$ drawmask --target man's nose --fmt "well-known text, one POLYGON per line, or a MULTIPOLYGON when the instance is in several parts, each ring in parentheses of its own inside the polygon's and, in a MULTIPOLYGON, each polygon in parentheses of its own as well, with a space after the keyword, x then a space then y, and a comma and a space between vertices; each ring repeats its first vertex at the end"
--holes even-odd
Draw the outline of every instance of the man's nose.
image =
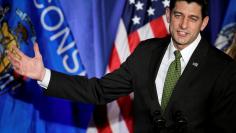
POLYGON ((188 19, 185 17, 183 17, 181 21, 180 26, 182 29, 186 29, 188 24, 188 19))

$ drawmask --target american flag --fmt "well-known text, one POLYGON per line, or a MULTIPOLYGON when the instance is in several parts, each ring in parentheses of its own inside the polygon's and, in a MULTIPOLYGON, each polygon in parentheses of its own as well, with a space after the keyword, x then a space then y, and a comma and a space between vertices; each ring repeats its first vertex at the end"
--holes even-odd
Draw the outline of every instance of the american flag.
MULTIPOLYGON (((107 67, 107 73, 111 72, 116 69, 119 68, 120 64, 124 62, 128 56, 132 53, 139 43, 141 41, 151 38, 156 38, 154 37, 160 38, 166 36, 168 33, 168 24, 166 20, 165 13, 165 7, 169 6, 169 0, 127 0, 124 8, 122 16, 120 20, 118 29, 112 52, 109 63, 107 67)), ((94 121, 97 129, 88 128, 87 132, 92 133, 96 132, 101 133, 133 133, 133 122, 132 105, 133 93, 128 96, 122 97, 115 101, 104 106, 97 106, 94 113, 94 121)))

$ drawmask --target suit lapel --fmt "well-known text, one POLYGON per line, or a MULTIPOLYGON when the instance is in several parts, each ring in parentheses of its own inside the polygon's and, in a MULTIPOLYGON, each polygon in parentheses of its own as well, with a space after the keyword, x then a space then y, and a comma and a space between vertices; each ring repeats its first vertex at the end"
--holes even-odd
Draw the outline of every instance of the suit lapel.
POLYGON ((168 36, 162 43, 162 41, 156 44, 158 45, 162 45, 161 47, 159 46, 155 48, 152 52, 151 57, 149 64, 149 76, 147 77, 151 78, 149 80, 148 87, 149 85, 148 89, 149 88, 148 90, 151 97, 152 103, 153 104, 158 105, 158 108, 160 108, 160 103, 159 105, 158 98, 156 88, 155 81, 160 65, 165 52, 170 41, 170 39, 168 36))

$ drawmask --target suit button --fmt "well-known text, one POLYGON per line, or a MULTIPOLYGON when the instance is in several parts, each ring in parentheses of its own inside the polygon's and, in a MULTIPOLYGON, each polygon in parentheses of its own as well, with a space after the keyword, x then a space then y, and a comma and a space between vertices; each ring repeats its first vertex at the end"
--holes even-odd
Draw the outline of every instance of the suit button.
POLYGON ((186 118, 183 113, 183 112, 180 111, 176 111, 174 117, 176 131, 178 131, 180 133, 184 132, 186 129, 187 123, 188 123, 186 118))
POLYGON ((162 118, 161 117, 157 119, 155 119, 155 126, 159 129, 165 128, 166 121, 162 118))
POLYGON ((164 128, 165 128, 166 122, 164 118, 162 117, 161 112, 162 111, 156 110, 154 112, 153 110, 152 116, 154 127, 156 130, 160 130, 164 128))

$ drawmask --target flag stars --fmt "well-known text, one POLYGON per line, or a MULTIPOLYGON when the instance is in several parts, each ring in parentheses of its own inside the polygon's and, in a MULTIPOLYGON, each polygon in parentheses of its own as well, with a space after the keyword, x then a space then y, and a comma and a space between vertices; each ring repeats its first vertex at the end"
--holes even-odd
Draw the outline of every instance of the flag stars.
POLYGON ((132 18, 132 20, 134 25, 136 25, 140 24, 140 22, 141 18, 136 15, 132 18))
POLYGON ((143 10, 143 8, 144 4, 139 1, 135 4, 136 10, 143 10))
POLYGON ((170 0, 165 0, 163 1, 162 2, 162 3, 164 7, 164 8, 169 7, 170 0))
POLYGON ((147 9, 148 15, 149 16, 150 16, 154 15, 155 9, 154 9, 151 7, 149 7, 148 11, 147 9))
POLYGON ((135 4, 135 0, 129 0, 129 4, 132 5, 130 4, 135 4))

